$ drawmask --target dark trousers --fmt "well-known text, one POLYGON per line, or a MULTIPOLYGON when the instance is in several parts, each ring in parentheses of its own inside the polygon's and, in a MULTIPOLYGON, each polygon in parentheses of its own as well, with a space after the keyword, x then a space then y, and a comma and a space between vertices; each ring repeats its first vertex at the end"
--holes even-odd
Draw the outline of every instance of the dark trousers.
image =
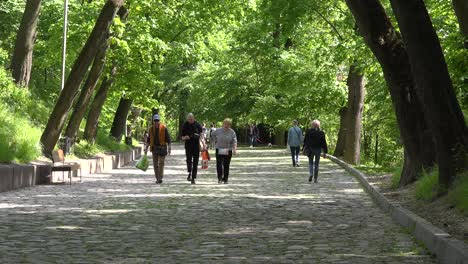
POLYGON ((308 156, 309 160, 309 176, 314 177, 314 179, 317 179, 318 177, 319 163, 320 159, 321 149, 319 148, 317 149, 310 149, 310 156, 308 156))
POLYGON ((296 147, 290 146, 291 153, 293 166, 296 166, 294 165, 298 164, 299 160, 300 146, 296 147))
POLYGON ((230 164, 232 156, 232 150, 231 152, 230 150, 228 155, 219 155, 218 153, 218 149, 216 149, 216 164, 218 180, 221 181, 228 182, 230 164))
POLYGON ((197 175, 197 171, 199 159, 199 156, 200 152, 198 147, 187 147, 185 148, 186 156, 187 170, 191 175, 192 178, 195 179, 197 175))

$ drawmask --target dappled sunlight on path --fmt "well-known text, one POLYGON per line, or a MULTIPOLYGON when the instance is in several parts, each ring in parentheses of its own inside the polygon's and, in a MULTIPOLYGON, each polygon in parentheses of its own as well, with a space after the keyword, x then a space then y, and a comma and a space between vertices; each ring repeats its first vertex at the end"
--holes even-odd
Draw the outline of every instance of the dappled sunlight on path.
POLYGON ((318 184, 309 184, 305 159, 301 156, 303 167, 295 168, 291 166, 289 157, 285 150, 275 149, 244 149, 233 159, 229 184, 220 186, 217 182, 214 157, 207 171, 200 170, 196 185, 191 185, 186 179, 184 151, 180 145, 175 145, 172 156, 167 158, 163 185, 156 185, 152 166, 145 172, 139 171, 130 166, 107 173, 83 177, 84 183, 68 186, 39 186, 28 189, 0 194, 0 263, 33 262, 47 262, 164 263, 259 263, 297 263, 437 263, 416 242, 375 205, 354 178, 336 165, 327 160, 323 160, 318 184))

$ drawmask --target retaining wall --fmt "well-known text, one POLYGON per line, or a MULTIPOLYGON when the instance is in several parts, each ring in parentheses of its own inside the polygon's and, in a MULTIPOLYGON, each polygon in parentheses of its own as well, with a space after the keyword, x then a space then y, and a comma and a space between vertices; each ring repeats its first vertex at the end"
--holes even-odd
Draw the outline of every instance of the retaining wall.
MULTIPOLYGON (((51 184, 54 177, 61 178, 63 173, 57 172, 51 173, 51 163, 45 162, 33 162, 30 164, 25 165, 9 164, 0 164, 0 192, 9 191, 22 188, 29 187, 40 184, 51 184)), ((72 176, 78 176, 80 172, 82 176, 87 176, 94 173, 98 173, 107 172, 121 167, 139 158, 142 153, 142 147, 138 146, 131 150, 107 155, 103 155, 90 159, 66 159, 66 162, 72 162, 79 163, 81 167, 81 171, 77 172, 72 176)), ((65 171, 65 177, 68 177, 68 173, 65 171)))

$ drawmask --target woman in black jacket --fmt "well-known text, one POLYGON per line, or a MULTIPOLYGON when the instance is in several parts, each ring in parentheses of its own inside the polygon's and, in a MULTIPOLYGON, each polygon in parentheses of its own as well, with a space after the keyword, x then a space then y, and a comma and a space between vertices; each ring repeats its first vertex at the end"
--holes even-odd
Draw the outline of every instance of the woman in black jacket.
POLYGON ((304 140, 304 152, 307 156, 309 160, 309 182, 311 182, 313 177, 316 184, 317 183, 319 163, 321 154, 323 148, 323 157, 325 158, 328 151, 327 145, 324 132, 320 128, 320 120, 313 120, 311 123, 311 127, 306 132, 304 140))

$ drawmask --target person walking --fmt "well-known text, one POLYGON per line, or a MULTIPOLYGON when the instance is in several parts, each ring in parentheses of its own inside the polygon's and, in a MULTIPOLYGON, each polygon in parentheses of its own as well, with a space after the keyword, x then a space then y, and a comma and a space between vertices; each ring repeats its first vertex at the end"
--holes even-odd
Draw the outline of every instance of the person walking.
POLYGON ((197 176, 197 171, 200 153, 200 145, 203 145, 203 148, 205 148, 204 143, 202 127, 199 123, 195 121, 195 117, 191 112, 187 116, 187 121, 183 124, 182 131, 182 140, 185 141, 185 147, 186 159, 188 175, 187 180, 194 184, 197 176))
POLYGON ((256 144, 259 134, 259 130, 255 123, 254 123, 250 125, 249 130, 249 134, 250 148, 252 148, 256 146, 256 144))
POLYGON ((148 136, 146 140, 145 155, 147 154, 149 147, 152 154, 154 171, 156 180, 156 184, 160 184, 163 182, 164 170, 165 156, 171 154, 171 140, 170 135, 167 128, 165 124, 160 123, 160 116, 156 114, 153 117, 153 125, 150 127, 148 136))
POLYGON ((231 128, 232 124, 231 119, 226 118, 223 122, 223 127, 215 130, 212 135, 215 141, 216 155, 216 164, 218 180, 218 184, 228 184, 230 165, 231 159, 233 154, 236 155, 237 153, 237 137, 235 131, 231 128))
POLYGON ((320 128, 320 120, 314 120, 311 122, 311 126, 306 132, 304 142, 304 152, 307 156, 309 160, 309 182, 311 182, 313 177, 315 183, 317 183, 320 157, 323 148, 323 156, 325 159, 328 152, 327 143, 326 144, 325 134, 320 128))
POLYGON ((297 120, 293 120, 293 125, 288 131, 288 141, 287 141, 290 148, 292 159, 293 167, 298 167, 300 166, 299 161, 299 156, 301 143, 303 142, 303 136, 301 128, 298 127, 298 122, 297 120))
POLYGON ((209 132, 209 141, 210 145, 209 145, 210 147, 208 148, 213 149, 215 148, 215 142, 213 138, 213 132, 216 131, 216 124, 213 122, 211 125, 209 132))

